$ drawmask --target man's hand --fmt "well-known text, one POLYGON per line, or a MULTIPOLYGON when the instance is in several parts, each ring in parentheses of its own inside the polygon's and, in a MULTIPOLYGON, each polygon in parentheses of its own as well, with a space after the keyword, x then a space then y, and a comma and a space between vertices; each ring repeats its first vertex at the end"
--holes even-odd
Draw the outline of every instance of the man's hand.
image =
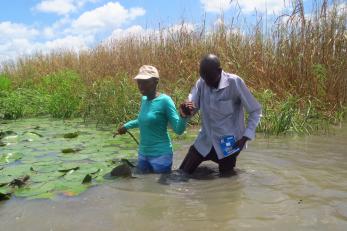
POLYGON ((242 138, 237 141, 236 140, 236 145, 240 150, 241 152, 242 150, 243 149, 245 144, 248 139, 249 141, 249 138, 244 136, 242 138))
POLYGON ((181 117, 186 118, 184 117, 190 116, 192 115, 195 108, 194 105, 194 103, 190 101, 186 102, 185 102, 181 104, 180 105, 179 109, 181 117))
POLYGON ((122 135, 126 133, 127 131, 127 130, 124 126, 123 124, 122 126, 120 126, 114 134, 113 137, 115 137, 117 135, 122 135))

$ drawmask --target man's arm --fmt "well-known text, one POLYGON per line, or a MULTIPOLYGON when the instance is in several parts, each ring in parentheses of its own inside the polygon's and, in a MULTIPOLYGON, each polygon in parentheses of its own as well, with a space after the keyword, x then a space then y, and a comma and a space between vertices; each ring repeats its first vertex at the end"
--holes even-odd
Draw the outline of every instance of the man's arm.
POLYGON ((201 79, 199 79, 196 83, 191 90, 191 91, 186 102, 185 102, 180 105, 180 109, 181 115, 182 113, 184 117, 190 117, 197 113, 200 107, 200 102, 201 86, 201 79))
POLYGON ((255 131, 258 124, 260 120, 261 114, 261 106, 259 103, 251 93, 247 87, 242 79, 238 77, 236 81, 237 88, 242 105, 245 108, 249 115, 246 128, 244 133, 243 136, 251 140, 255 138, 255 131))

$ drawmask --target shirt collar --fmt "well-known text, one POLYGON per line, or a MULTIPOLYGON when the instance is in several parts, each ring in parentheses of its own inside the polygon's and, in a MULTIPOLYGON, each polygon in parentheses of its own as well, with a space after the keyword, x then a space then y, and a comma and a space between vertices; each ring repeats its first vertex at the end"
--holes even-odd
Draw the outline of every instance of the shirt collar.
POLYGON ((227 75, 224 71, 222 71, 221 76, 221 77, 217 90, 223 89, 229 86, 229 83, 227 75))

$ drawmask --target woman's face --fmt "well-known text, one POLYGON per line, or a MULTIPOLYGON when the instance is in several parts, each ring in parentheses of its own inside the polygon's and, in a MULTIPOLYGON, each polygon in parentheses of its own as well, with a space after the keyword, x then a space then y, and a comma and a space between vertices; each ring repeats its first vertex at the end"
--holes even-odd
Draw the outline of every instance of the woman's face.
POLYGON ((156 91, 156 89, 158 81, 156 78, 150 78, 145 80, 139 79, 137 80, 138 88, 142 95, 146 96, 154 94, 156 91))

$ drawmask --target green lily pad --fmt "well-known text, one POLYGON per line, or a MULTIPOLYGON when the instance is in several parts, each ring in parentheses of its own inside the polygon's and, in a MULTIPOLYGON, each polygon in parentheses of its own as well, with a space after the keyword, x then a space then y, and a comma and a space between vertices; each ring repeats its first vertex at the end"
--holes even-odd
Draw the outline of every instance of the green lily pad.
POLYGON ((24 165, 12 165, 5 167, 1 172, 1 177, 5 176, 13 178, 20 177, 20 176, 30 174, 30 166, 24 165))
POLYGON ((68 138, 69 139, 78 137, 79 133, 77 132, 73 132, 75 133, 67 133, 63 135, 64 138, 68 138))
POLYGON ((43 135, 34 131, 29 131, 31 132, 26 132, 23 134, 33 135, 31 136, 39 137, 43 137, 43 135))
POLYGON ((17 143, 18 141, 18 137, 19 139, 18 135, 9 135, 11 136, 6 136, 2 138, 2 140, 7 142, 8 143, 17 143))
POLYGON ((11 193, 4 193, 0 191, 0 201, 7 200, 9 200, 11 197, 11 193))
POLYGON ((69 155, 63 154, 58 156, 59 159, 65 161, 80 161, 88 159, 89 156, 87 155, 81 154, 77 153, 79 154, 69 155))
POLYGON ((8 130, 10 131, 0 131, 0 139, 2 139, 8 136, 14 136, 18 134, 16 132, 12 131, 8 130))
POLYGON ((58 172, 67 173, 72 171, 76 171, 81 167, 78 166, 76 167, 64 169, 59 169, 58 172))
POLYGON ((23 154, 19 153, 4 153, 6 154, 1 154, 0 157, 0 164, 5 164, 3 163, 7 164, 13 162, 22 158, 23 156, 23 154))
MULTIPOLYGON (((109 174, 113 169, 123 163, 120 159, 124 158, 132 160, 137 158, 137 151, 138 147, 129 135, 119 136, 112 138, 112 134, 109 128, 103 130, 99 129, 95 129, 95 125, 90 125, 82 124, 80 120, 65 120, 39 119, 23 119, 14 123, 10 122, 1 126, 2 132, 2 137, 1 142, 7 145, 0 147, 0 189, 5 189, 13 192, 13 196, 29 198, 52 198, 58 195, 73 196, 77 195, 93 185, 108 182, 104 177, 105 174, 109 174), (21 188, 8 186, 9 182, 26 175, 30 175, 30 180, 21 188), (64 153, 60 151, 65 147, 70 147, 76 152, 64 153), (40 124, 39 130, 35 130, 34 126, 40 124), (79 130, 78 132, 68 133, 66 132, 79 130), (3 131, 12 131, 17 131, 4 133, 3 131), (86 177, 85 184, 82 183, 86 177)), ((134 132, 135 137, 139 137, 138 131, 134 132)))
POLYGON ((29 176, 31 176, 31 182, 39 183, 40 182, 47 182, 58 179, 59 178, 63 175, 61 174, 63 173, 56 171, 52 172, 39 172, 33 173, 29 176))
POLYGON ((67 148, 66 149, 62 149, 62 151, 61 152, 66 154, 67 153, 75 153, 81 151, 81 149, 76 148, 78 149, 67 148))
POLYGON ((16 190, 14 194, 17 197, 30 197, 41 198, 41 195, 45 195, 44 196, 43 198, 47 198, 47 193, 52 194, 52 190, 53 191, 55 186, 54 183, 50 182, 45 182, 41 183, 36 183, 30 184, 30 185, 20 189, 16 190))
POLYGON ((82 181, 82 184, 86 184, 91 183, 92 179, 92 176, 89 174, 87 174, 82 181))

